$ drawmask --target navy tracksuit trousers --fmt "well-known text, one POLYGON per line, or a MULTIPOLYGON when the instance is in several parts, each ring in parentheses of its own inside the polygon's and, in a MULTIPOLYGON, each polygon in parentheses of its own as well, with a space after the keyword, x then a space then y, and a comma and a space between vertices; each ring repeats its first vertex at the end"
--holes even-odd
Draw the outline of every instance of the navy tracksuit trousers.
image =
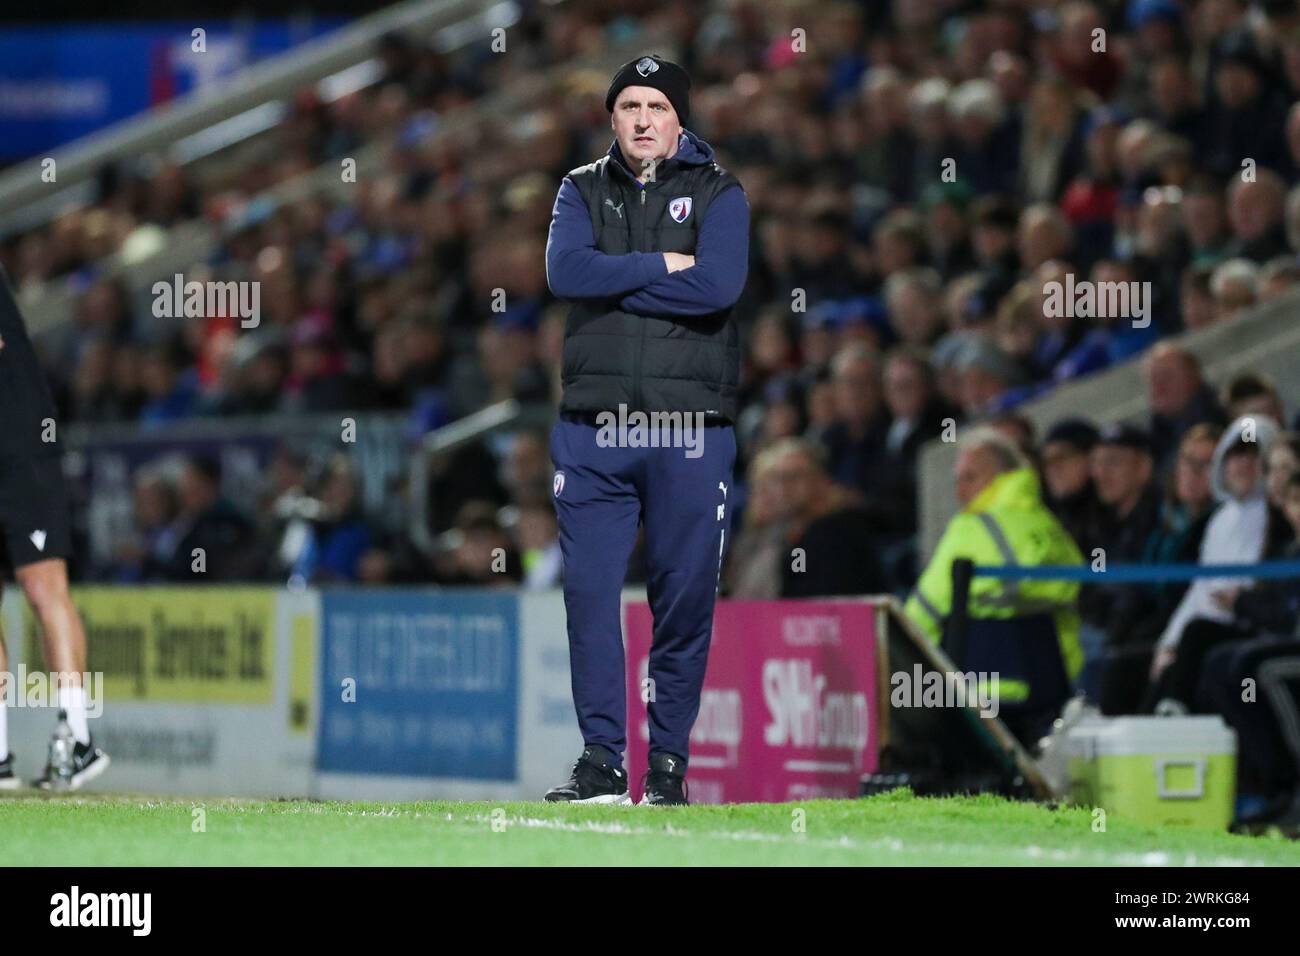
POLYGON ((621 622, 621 592, 639 526, 643 524, 648 599, 655 623, 648 675, 654 682, 654 700, 647 705, 651 754, 666 752, 688 760, 688 739, 700 706, 721 564, 727 541, 731 509, 727 506, 736 454, 735 432, 730 424, 704 426, 698 457, 689 457, 683 447, 602 447, 596 439, 600 430, 589 417, 564 415, 551 432, 551 456, 556 469, 554 492, 562 551, 573 699, 584 744, 604 746, 621 762, 626 746, 626 674, 621 622))

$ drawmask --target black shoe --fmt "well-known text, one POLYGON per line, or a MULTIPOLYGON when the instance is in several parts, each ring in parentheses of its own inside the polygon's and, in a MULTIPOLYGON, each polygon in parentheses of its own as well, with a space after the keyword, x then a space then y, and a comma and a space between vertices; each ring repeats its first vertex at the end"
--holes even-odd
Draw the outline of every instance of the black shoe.
POLYGON ((682 758, 666 753, 656 753, 650 757, 650 767, 644 778, 643 796, 639 805, 664 806, 688 806, 687 789, 685 779, 686 763, 682 758))
POLYGON ((8 790, 17 789, 22 786, 22 781, 15 773, 13 769, 13 754, 9 753, 4 760, 0 761, 0 790, 8 790))
POLYGON ((632 803, 629 793, 626 770, 613 765, 612 754, 602 746, 588 746, 574 765, 570 780, 548 791, 545 796, 545 801, 597 804, 628 805, 632 803))
POLYGON ((108 755, 94 745, 93 740, 89 743, 76 742, 73 750, 68 774, 62 778, 63 786, 58 785, 59 777, 54 768, 48 763, 43 775, 32 784, 41 789, 49 790, 60 789, 75 790, 102 774, 108 767, 111 761, 108 755))

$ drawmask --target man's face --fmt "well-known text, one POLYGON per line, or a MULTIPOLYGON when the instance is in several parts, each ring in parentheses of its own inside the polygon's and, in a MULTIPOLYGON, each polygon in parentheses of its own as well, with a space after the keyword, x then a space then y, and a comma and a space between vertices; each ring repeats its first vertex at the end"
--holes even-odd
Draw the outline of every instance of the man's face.
POLYGON ((1210 501, 1212 494, 1211 477, 1214 449, 1214 442, 1207 440, 1198 440, 1185 443, 1179 453, 1177 460, 1175 474, 1175 485, 1176 497, 1180 503, 1200 505, 1210 501))
POLYGON ((981 264, 990 264, 1004 256, 1015 244, 1015 235, 1013 231, 991 224, 984 224, 976 227, 973 231, 973 239, 976 255, 981 264))
POLYGON ((640 175, 652 161, 668 158, 676 152, 681 126, 676 111, 664 93, 652 87, 630 86, 623 89, 616 98, 611 118, 611 124, 624 157, 635 174, 640 175))
POLYGON ((1266 235, 1281 220, 1283 212, 1283 196, 1262 181, 1241 183, 1233 192, 1228 208, 1228 216, 1232 230, 1238 237, 1248 240, 1256 240, 1266 235))
POLYGON ((1300 467, 1300 462, 1286 443, 1278 442, 1271 447, 1266 463, 1265 478, 1269 500, 1278 507, 1284 507, 1286 490, 1292 477, 1300 467))
POLYGON ((1149 404, 1152 412, 1159 415, 1176 416, 1194 396, 1198 384, 1195 376, 1181 357, 1174 355, 1164 355, 1151 361, 1147 370, 1149 404))
POLYGON ((199 514, 207 509, 216 496, 216 491, 205 474, 193 465, 187 465, 182 474, 179 489, 179 494, 182 506, 186 513, 192 515, 199 514))
POLYGON ((1289 151, 1294 161, 1300 162, 1300 111, 1293 107, 1288 116, 1285 128, 1285 133, 1289 151))
POLYGON ((965 507, 978 496, 994 479, 998 473, 996 462, 993 455, 984 448, 967 448, 959 454, 955 471, 955 479, 956 495, 960 504, 965 507))
POLYGON ((1203 193, 1193 193, 1184 199, 1182 209, 1186 228, 1194 244, 1198 246, 1208 245, 1219 235, 1223 228, 1225 220, 1225 211, 1222 200, 1213 194, 1203 193))
POLYGON ((1150 479, 1152 471, 1152 458, 1135 449, 1116 445, 1102 445, 1093 450, 1091 458, 1091 471, 1099 500, 1110 506, 1118 506, 1139 492, 1150 479))
POLYGON ((968 414, 975 415, 982 414, 993 400, 1006 391, 1009 386, 1007 381, 995 374, 977 366, 973 366, 961 371, 961 404, 968 414))
POLYGON ((1256 488, 1260 475, 1260 462, 1257 450, 1245 445, 1228 452, 1224 462, 1224 484, 1231 495, 1239 499, 1248 497, 1256 488))
POLYGON ((771 470, 768 477, 773 484, 779 502, 776 507, 776 517, 780 520, 793 520, 801 518, 811 511, 819 494, 824 491, 824 481, 816 465, 802 453, 791 451, 781 457, 771 470))
POLYGON ((897 359, 888 363, 886 367, 884 388, 886 402, 895 417, 911 419, 920 415, 929 397, 926 379, 922 370, 914 362, 904 359, 897 359))
POLYGON ((1229 109, 1240 109, 1248 105, 1257 97, 1260 87, 1260 79, 1253 70, 1238 63, 1229 61, 1220 65, 1214 75, 1214 84, 1219 97, 1229 109))
POLYGON ((1046 444, 1043 451, 1043 468, 1045 481, 1049 491, 1053 498, 1060 500, 1070 497, 1083 489, 1089 479, 1089 457, 1087 453, 1068 441, 1053 441, 1046 444))
POLYGON ((881 387, 876 367, 869 360, 859 360, 847 363, 835 372, 833 380, 836 409, 838 417, 847 422, 860 424, 868 421, 878 413, 881 399, 880 394, 881 387))
POLYGON ((1286 515, 1293 529, 1300 528, 1300 486, 1295 485, 1291 485, 1287 487, 1285 495, 1285 509, 1286 515))

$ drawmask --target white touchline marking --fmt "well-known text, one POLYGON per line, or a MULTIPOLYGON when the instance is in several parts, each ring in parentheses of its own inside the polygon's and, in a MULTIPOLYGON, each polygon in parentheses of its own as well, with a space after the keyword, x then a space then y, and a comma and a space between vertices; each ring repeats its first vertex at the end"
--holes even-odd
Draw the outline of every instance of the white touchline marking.
MULTIPOLYGON (((597 821, 576 821, 523 817, 506 817, 505 823, 524 827, 580 833, 599 833, 633 836, 664 836, 732 841, 786 844, 865 851, 886 850, 895 853, 917 852, 972 857, 983 854, 1026 857, 1031 860, 1047 860, 1076 863, 1092 862, 1102 865, 1157 866, 1263 866, 1267 864, 1228 857, 1201 859, 1191 853, 1180 859, 1177 855, 1161 851, 1108 853, 1071 849, 1047 849, 1037 846, 1015 847, 968 844, 908 844, 894 837, 868 841, 858 841, 846 836, 828 839, 752 831, 704 831, 674 828, 670 823, 662 829, 638 828, 626 824, 597 821)), ((491 823, 491 818, 478 814, 464 818, 466 822, 491 823)))

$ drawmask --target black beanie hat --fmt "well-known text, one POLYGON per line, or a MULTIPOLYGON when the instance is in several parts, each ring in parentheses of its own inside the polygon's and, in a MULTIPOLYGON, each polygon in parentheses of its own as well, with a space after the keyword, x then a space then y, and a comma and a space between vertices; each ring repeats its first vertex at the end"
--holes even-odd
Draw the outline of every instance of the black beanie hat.
POLYGON ((1076 418, 1070 418, 1056 422, 1047 433, 1042 442, 1043 446, 1055 442, 1061 442, 1069 444, 1079 451, 1087 453, 1099 442, 1099 429, 1087 420, 1076 418))
POLYGON ((657 89, 665 94, 677 113, 679 121, 685 122, 689 115, 689 98, 690 78, 682 67, 657 55, 650 55, 637 58, 623 65, 616 73, 608 90, 605 103, 607 110, 612 113, 615 101, 621 91, 628 86, 644 86, 657 89))

